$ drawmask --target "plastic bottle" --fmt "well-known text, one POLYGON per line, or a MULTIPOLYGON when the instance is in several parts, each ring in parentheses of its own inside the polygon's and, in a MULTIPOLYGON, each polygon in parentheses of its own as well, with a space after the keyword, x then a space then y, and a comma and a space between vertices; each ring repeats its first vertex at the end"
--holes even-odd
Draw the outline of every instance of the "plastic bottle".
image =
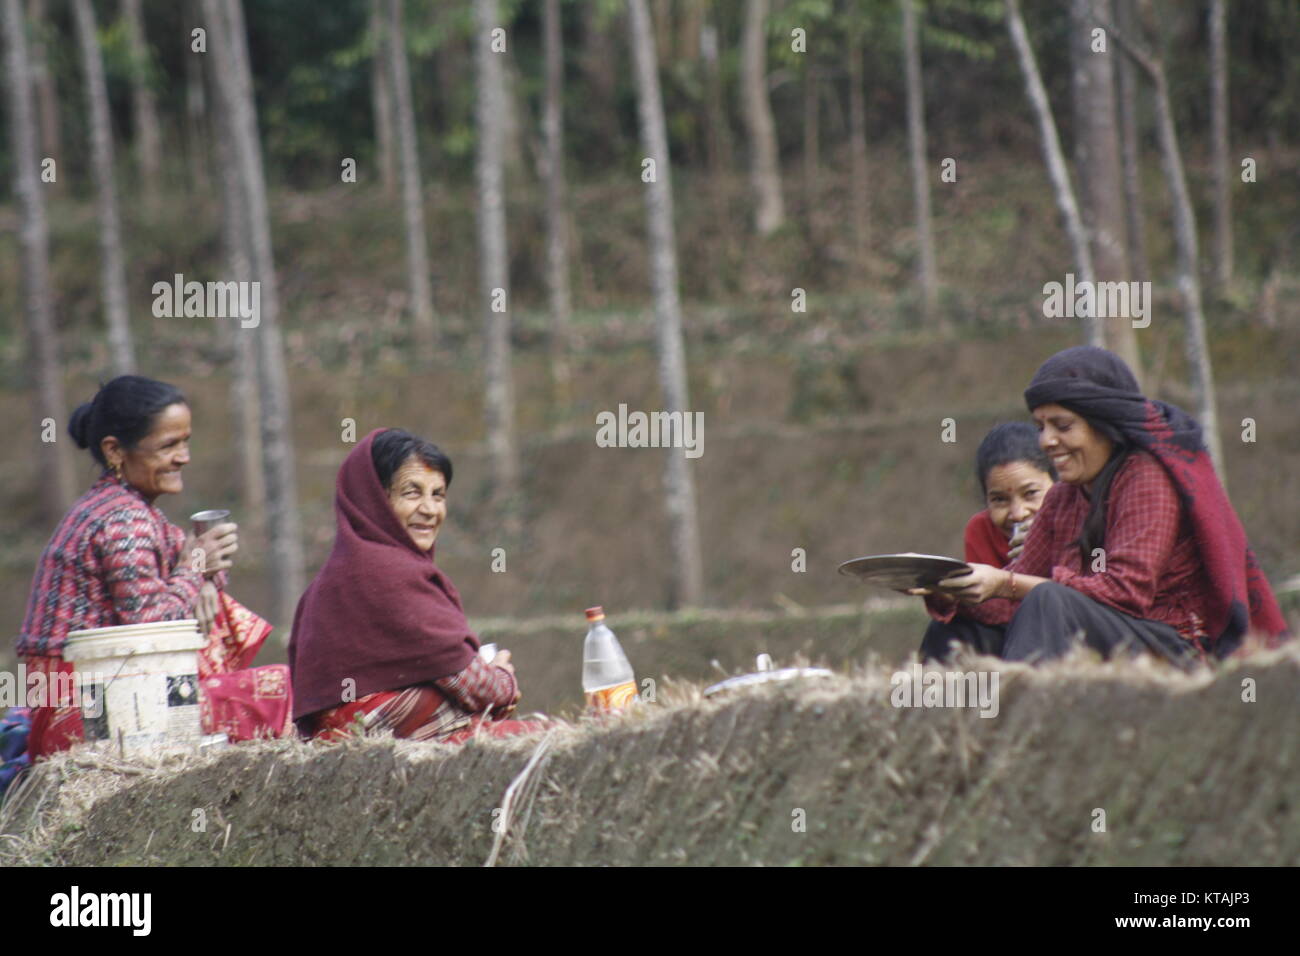
POLYGON ((603 712, 622 710, 637 699, 635 676, 630 664, 614 633, 605 625, 603 608, 598 606, 586 609, 586 616, 590 626, 584 642, 583 671, 582 681, 584 693, 592 710, 603 712))

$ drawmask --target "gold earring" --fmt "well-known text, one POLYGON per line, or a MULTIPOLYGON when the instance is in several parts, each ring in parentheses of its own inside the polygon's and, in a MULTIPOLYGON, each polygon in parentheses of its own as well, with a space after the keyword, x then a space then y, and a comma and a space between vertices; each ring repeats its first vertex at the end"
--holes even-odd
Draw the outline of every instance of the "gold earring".
POLYGON ((120 461, 113 463, 112 470, 114 475, 118 480, 122 479, 122 463, 120 461))

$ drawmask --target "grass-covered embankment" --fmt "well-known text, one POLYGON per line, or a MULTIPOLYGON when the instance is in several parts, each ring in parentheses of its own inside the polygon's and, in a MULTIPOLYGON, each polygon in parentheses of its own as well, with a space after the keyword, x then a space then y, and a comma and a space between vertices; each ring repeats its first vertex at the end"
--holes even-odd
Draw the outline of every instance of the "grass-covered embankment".
POLYGON ((1294 649, 1251 657, 1214 673, 1191 678, 1149 666, 1074 662, 1038 670, 1000 665, 998 716, 982 719, 975 710, 896 708, 891 703, 891 668, 868 668, 821 682, 774 686, 704 702, 693 684, 666 687, 656 704, 606 724, 562 724, 541 750, 539 736, 452 748, 381 739, 330 747, 289 742, 242 745, 217 755, 152 765, 72 753, 45 763, 9 807, 1 854, 11 864, 80 865, 161 864, 173 865, 484 864, 497 850, 496 862, 546 864, 771 864, 1295 865, 1300 862, 1300 803, 1294 798, 1300 740, 1300 654, 1294 649), (514 781, 509 812, 499 812, 514 781))

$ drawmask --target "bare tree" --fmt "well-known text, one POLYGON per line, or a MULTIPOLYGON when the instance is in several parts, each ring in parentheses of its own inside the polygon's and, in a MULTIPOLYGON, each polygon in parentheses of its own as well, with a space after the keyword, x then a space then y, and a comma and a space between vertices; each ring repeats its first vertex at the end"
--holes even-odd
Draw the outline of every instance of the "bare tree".
MULTIPOLYGON (((251 518, 250 525, 264 532, 267 502, 260 417, 260 401, 258 377, 257 328, 244 328, 242 322, 220 322, 224 343, 232 355, 230 402, 233 413, 233 428, 243 510, 251 518)), ((221 97, 215 96, 216 107, 210 114, 214 127, 212 139, 216 143, 221 201, 223 250, 231 278, 240 283, 254 281, 252 239, 239 168, 233 145, 236 135, 229 109, 223 108, 221 97)), ((213 56, 205 58, 211 89, 216 90, 219 82, 216 71, 223 68, 213 56)))
MULTIPOLYGON (((1226 484, 1225 468, 1218 426, 1216 393, 1206 331, 1198 273, 1199 256, 1196 219, 1185 177, 1161 56, 1136 36, 1123 33, 1112 25, 1109 31, 1141 68, 1152 84, 1156 126, 1160 147, 1163 173, 1170 191, 1177 256, 1177 284, 1182 300, 1186 324, 1185 345, 1194 388, 1198 397, 1198 416, 1204 431, 1205 441, 1221 480, 1226 484)), ((1148 8, 1145 18, 1149 23, 1153 19, 1148 8)))
MULTIPOLYGON (((1080 280, 1092 282, 1095 277, 1086 230, 1081 217, 1051 108, 1020 11, 1018 0, 1004 0, 1008 28, 1026 86, 1026 91, 1037 121, 1045 161, 1058 207, 1064 221, 1080 280)), ((1105 344, 1100 320, 1094 315, 1088 319, 1089 344, 1100 347, 1105 344)))
POLYGON ((868 248, 870 224, 870 196, 868 176, 862 37, 852 25, 847 39, 848 47, 849 119, 851 203, 855 244, 858 256, 863 258, 868 248))
POLYGON ((813 47, 804 54, 804 67, 802 87, 804 124, 803 131, 803 161, 804 201, 809 211, 809 222, 816 203, 817 186, 820 175, 820 135, 819 122, 820 72, 813 47))
POLYGON ((731 135, 724 103, 718 32, 716 24, 706 19, 701 28, 700 46, 705 72, 704 100, 706 120, 706 150, 710 175, 715 182, 710 194, 716 199, 718 195, 717 184, 725 173, 730 170, 733 162, 731 135))
MULTIPOLYGON (((1090 245, 1097 282, 1129 281, 1130 276, 1125 254, 1125 225, 1119 143, 1119 125, 1116 117, 1113 60, 1109 50, 1094 49, 1093 31, 1100 23, 1093 0, 1071 0, 1071 46, 1076 162, 1079 175, 1083 218, 1089 229, 1090 245)), ((1140 381, 1141 361, 1131 315, 1107 317, 1103 322, 1106 344, 1126 361, 1140 381)))
MULTIPOLYGON (((58 94, 54 71, 49 66, 45 50, 45 35, 54 28, 46 13, 46 0, 30 0, 28 8, 28 19, 34 28, 31 35, 29 50, 29 63, 36 96, 41 156, 62 160, 60 117, 58 94)), ((60 184, 56 182, 45 185, 56 187, 60 184)))
POLYGON ((131 374, 136 369, 129 320, 127 288, 120 221, 114 175, 114 153, 107 90, 95 16, 90 0, 73 0, 73 10, 83 66, 91 137, 92 166, 97 196, 101 258, 101 276, 110 350, 115 375, 131 374))
POLYGON ((485 366, 487 438, 492 462, 495 498, 507 509, 508 533, 516 532, 520 501, 518 451, 515 439, 509 311, 509 276, 505 213, 502 108, 505 95, 501 54, 493 51, 492 31, 499 27, 496 0, 474 0, 477 87, 476 114, 478 145, 476 163, 479 215, 478 219, 479 271, 485 329, 485 366))
MULTIPOLYGON (((1123 174, 1127 261, 1133 278, 1141 282, 1149 281, 1150 271, 1146 251, 1139 151, 1138 116, 1139 108, 1139 90, 1135 78, 1133 64, 1127 56, 1120 56, 1116 64, 1116 76, 1119 90, 1118 107, 1123 174)), ((1131 32, 1132 24, 1132 0, 1115 0, 1116 17, 1120 29, 1131 32)))
POLYGON ((1233 270, 1233 241, 1228 149, 1228 120, 1226 14, 1226 3, 1222 0, 1211 0, 1209 10, 1209 27, 1211 91, 1212 160, 1214 181, 1214 236, 1213 273, 1215 285, 1221 289, 1231 282, 1233 270))
POLYGON ((184 123, 187 166, 191 191, 197 195, 205 195, 210 189, 210 173, 208 163, 208 149, 205 138, 207 104, 205 96, 202 60, 193 53, 191 33, 194 21, 203 19, 200 13, 202 0, 183 0, 187 14, 182 20, 185 48, 188 52, 184 59, 185 67, 185 119, 184 123))
POLYGON ((376 150, 381 183, 385 196, 392 198, 396 192, 397 170, 392 93, 386 74, 391 57, 384 6, 384 0, 371 0, 370 31, 373 48, 371 68, 371 91, 376 133, 376 150))
POLYGON ((395 112, 406 239, 408 284, 416 351, 420 361, 427 361, 434 351, 437 332, 433 303, 424 216, 423 193, 419 165, 415 124, 403 26, 403 0, 387 0, 389 75, 395 112))
POLYGON ((150 81, 152 57, 147 43, 141 9, 141 0, 122 0, 122 11, 132 63, 131 82, 135 145, 141 185, 146 203, 151 207, 157 207, 161 165, 161 141, 156 101, 150 81))
POLYGON ((201 0, 208 31, 209 55, 218 61, 212 65, 222 109, 228 111, 228 122, 246 217, 252 273, 260 286, 260 320, 257 330, 257 363, 262 422, 262 439, 276 622, 290 622, 305 582, 292 436, 290 395, 279 322, 278 285, 275 272, 266 191, 241 0, 201 0))
POLYGON ((547 287, 552 323, 552 372, 554 380, 567 392, 569 379, 568 352, 569 325, 572 312, 567 239, 567 186, 564 163, 563 82, 563 47, 559 0, 545 0, 543 11, 545 82, 543 117, 546 196, 547 287))
POLYGON ((755 224, 759 235, 768 236, 782 225, 785 217, 782 197, 776 133, 767 87, 766 64, 766 35, 765 28, 768 10, 768 0, 746 0, 744 27, 742 38, 741 81, 744 115, 749 142, 751 181, 756 203, 755 224))
MULTIPOLYGON (((674 231, 670 162, 652 29, 645 0, 628 0, 630 42, 632 50, 642 143, 654 172, 645 185, 652 285, 654 291, 660 383, 667 411, 687 414, 689 400, 674 231)), ((670 606, 701 604, 705 595, 694 482, 685 457, 679 450, 671 449, 666 454, 665 497, 673 559, 670 606)))
POLYGON ((578 60, 584 76, 584 86, 590 97, 588 109, 608 144, 607 148, 609 155, 619 155, 625 144, 617 110, 618 58, 611 36, 612 27, 607 16, 607 8, 601 3, 590 2, 576 5, 580 11, 582 27, 582 43, 578 60))
POLYGON ((932 320, 936 313, 938 285, 933 238, 928 173, 928 167, 918 26, 914 0, 901 0, 909 145, 912 172, 918 251, 918 279, 921 289, 923 308, 927 320, 932 320))
MULTIPOLYGON (((48 230, 38 168, 37 131, 31 94, 24 19, 20 0, 0 0, 9 102, 9 123, 16 194, 19 210, 19 236, 24 316, 36 384, 32 436, 39 439, 52 419, 56 429, 68 421, 56 332, 52 316, 49 276, 48 230)), ((60 441, 56 430, 53 441, 37 440, 35 452, 45 519, 57 522, 75 498, 73 468, 66 441, 60 441)))

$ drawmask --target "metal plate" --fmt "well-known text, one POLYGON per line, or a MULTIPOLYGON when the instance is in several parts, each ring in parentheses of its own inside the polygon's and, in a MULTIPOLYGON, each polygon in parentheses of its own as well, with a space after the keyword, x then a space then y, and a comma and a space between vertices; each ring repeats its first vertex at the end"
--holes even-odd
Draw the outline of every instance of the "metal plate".
POLYGON ((839 573, 856 577, 867 583, 896 590, 923 587, 927 588, 934 587, 943 579, 951 576, 968 573, 972 570, 967 563, 949 557, 911 553, 861 557, 845 562, 838 567, 839 573))
POLYGON ((706 698, 718 693, 773 682, 779 682, 808 677, 833 677, 832 671, 822 668, 786 668, 781 670, 762 671, 730 678, 706 688, 702 693, 706 698))

